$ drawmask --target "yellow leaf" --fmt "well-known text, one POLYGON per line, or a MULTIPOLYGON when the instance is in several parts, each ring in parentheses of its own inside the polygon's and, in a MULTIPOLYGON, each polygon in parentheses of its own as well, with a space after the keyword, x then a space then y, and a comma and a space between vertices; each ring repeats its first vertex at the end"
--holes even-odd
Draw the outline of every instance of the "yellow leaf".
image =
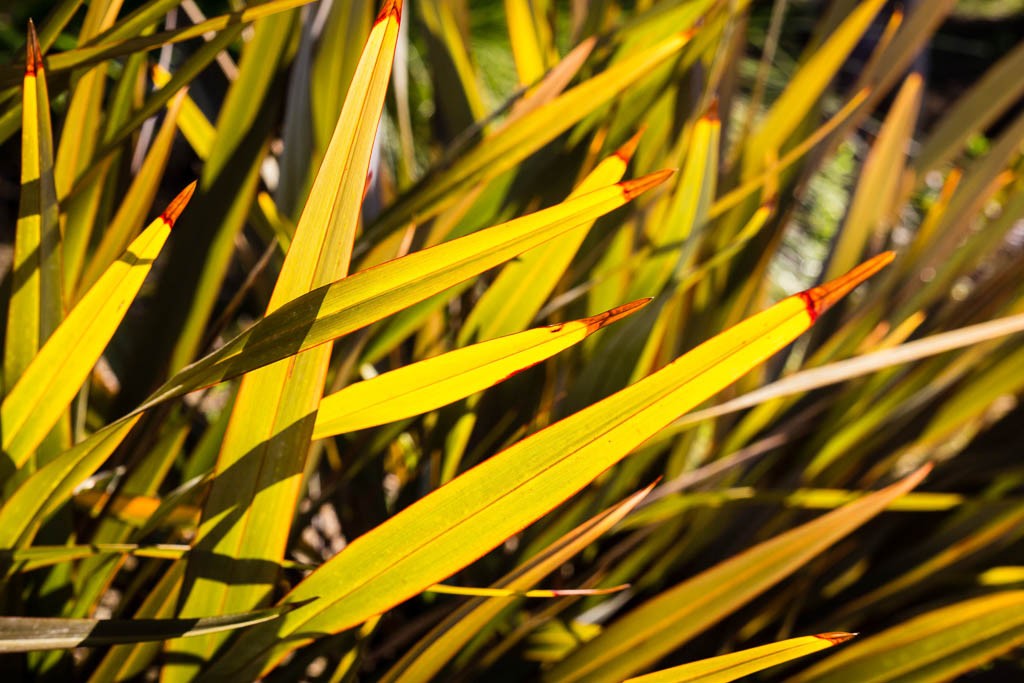
POLYGON ((846 681, 862 683, 886 683, 890 682, 938 683, 951 680, 994 659, 1024 643, 1024 591, 1003 591, 966 600, 921 614, 848 647, 791 679, 791 683, 824 683, 846 681))
MULTIPOLYGON (((489 622, 508 606, 507 601, 478 598, 462 604, 404 654, 401 660, 382 678, 382 683, 393 683, 429 680, 454 657, 461 647, 480 633, 489 622)), ((496 588, 515 591, 524 591, 558 568, 617 524, 649 494, 653 484, 579 525, 494 584, 496 588)))
POLYGON ((892 252, 876 257, 836 280, 786 299, 700 345, 660 371, 510 447, 408 507, 352 543, 298 585, 283 600, 289 602, 311 601, 290 612, 275 628, 256 628, 244 634, 207 673, 212 678, 251 678, 267 665, 304 642, 303 633, 336 633, 367 620, 458 571, 566 500, 682 413, 707 399, 792 341, 847 292, 892 261, 892 252))
POLYGON ((29 26, 23 96, 21 168, 21 196, 11 266, 12 278, 4 347, 3 376, 5 385, 11 387, 29 364, 41 345, 59 324, 63 312, 62 305, 59 220, 54 177, 53 147, 48 94, 42 58, 34 27, 30 21, 29 26))
MULTIPOLYGON (((188 586, 179 615, 200 616, 213 604, 230 613, 253 609, 269 599, 290 532, 318 405, 321 400, 331 352, 331 345, 320 345, 248 374, 242 380, 215 467, 215 476, 204 509, 186 576, 188 586), (248 560, 226 568, 220 567, 223 554, 248 560), (226 519, 226 511, 239 510, 226 519)), ((325 156, 311 188, 268 305, 268 314, 314 289, 345 277, 348 273, 372 148, 383 107, 398 36, 401 1, 386 1, 368 37, 325 156)), ((172 644, 171 651, 184 657, 207 657, 224 638, 213 636, 172 644)), ((196 659, 169 667, 164 676, 166 681, 189 680, 196 672, 196 659)), ((274 39, 284 39, 275 28, 274 39)))
MULTIPOLYGON (((520 331, 529 325, 555 287, 593 225, 592 221, 523 254, 518 259, 507 264, 474 307, 459 333, 459 343, 465 343, 474 337, 489 338, 520 331)), ((602 161, 571 193, 570 198, 574 198, 621 180, 639 140, 639 132, 612 155, 602 161)))
POLYGON ((4 451, 17 467, 23 464, 70 403, 100 356, 144 281, 178 217, 186 206, 195 188, 193 182, 171 202, 162 215, 155 220, 135 239, 121 258, 113 263, 72 310, 42 348, 0 405, 4 451))
POLYGON ((571 681, 618 681, 650 666, 679 646, 748 602, 804 565, 816 555, 884 510, 890 502, 913 489, 929 472, 931 467, 924 467, 899 482, 761 543, 648 600, 605 628, 600 635, 577 649, 553 669, 547 679, 564 683, 571 681))
POLYGON ((703 660, 629 679, 626 683, 728 683, 776 665, 826 649, 849 640, 857 634, 831 632, 795 638, 703 660))
POLYGON ((377 266, 314 290, 284 305, 216 351, 185 368, 150 397, 138 410, 142 410, 174 397, 224 380, 330 341, 368 325, 446 289, 627 203, 640 194, 664 181, 673 172, 659 171, 643 177, 609 186, 555 206, 377 266))
POLYGON ((598 330, 638 310, 651 300, 645 299, 630 303, 595 316, 506 336, 476 344, 382 374, 372 379, 354 384, 323 399, 320 404, 314 430, 314 438, 322 438, 374 426, 425 413, 494 385, 581 341, 598 330))

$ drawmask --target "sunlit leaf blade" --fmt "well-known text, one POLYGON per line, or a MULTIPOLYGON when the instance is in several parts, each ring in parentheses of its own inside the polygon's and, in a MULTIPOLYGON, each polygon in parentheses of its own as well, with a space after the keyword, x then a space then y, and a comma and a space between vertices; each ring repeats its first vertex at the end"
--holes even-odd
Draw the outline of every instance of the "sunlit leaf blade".
MULTIPOLYGON (((110 648, 89 679, 91 683, 98 683, 112 681, 130 680, 142 674, 151 660, 160 653, 161 643, 157 642, 115 646, 110 648)), ((173 617, 180 591, 184 572, 184 562, 175 562, 152 587, 134 614, 134 618, 165 619, 173 617)))
POLYGON ((592 596, 607 595, 620 592, 629 588, 629 584, 626 584, 604 588, 576 589, 546 589, 518 590, 507 588, 487 588, 452 586, 444 584, 436 584, 423 591, 427 593, 488 598, 554 598, 570 596, 592 596))
POLYGON ((1024 643, 1024 591, 1004 591, 966 600, 921 614, 854 644, 801 674, 789 679, 791 683, 820 683, 856 680, 865 683, 881 683, 885 682, 918 683, 949 681, 996 658, 1024 643))
POLYGON ((627 683, 729 683, 776 665, 826 649, 849 640, 856 634, 833 632, 789 639, 700 661, 628 679, 627 683))
POLYGON ((413 219, 420 220, 434 215, 459 197, 455 189, 467 182, 492 177, 514 165, 591 112, 596 110, 653 69, 675 56, 689 43, 694 32, 686 30, 675 34, 663 41, 626 59, 566 92, 553 101, 528 114, 458 158, 457 162, 434 175, 428 175, 420 184, 392 206, 373 227, 371 233, 387 234, 413 219))
POLYGON ((111 424, 90 436, 36 471, 28 479, 21 483, 0 508, 0 548, 7 549, 26 545, 41 525, 55 508, 70 498, 74 488, 97 470, 123 440, 141 416, 133 415, 111 424))
POLYGON ((659 171, 644 177, 620 183, 521 218, 391 261, 315 290, 286 304, 212 354, 183 369, 148 400, 145 407, 240 374, 332 340, 372 323, 480 273, 548 240, 621 206, 671 175, 671 171, 659 171))
POLYGON ((926 476, 931 467, 925 467, 895 484, 759 544, 650 599, 611 624, 597 637, 578 648, 551 671, 547 681, 616 681, 649 667, 680 645, 748 602, 804 565, 816 555, 884 510, 891 501, 910 491, 926 476))
POLYGON ((893 259, 889 252, 866 262, 840 279, 786 299, 700 345, 660 371, 512 446, 408 507, 353 542, 295 588, 285 599, 285 603, 315 599, 291 613, 276 629, 257 629, 240 639, 209 672, 209 676, 250 676, 297 644, 288 637, 308 632, 337 632, 360 623, 456 572, 567 499, 678 416, 728 385, 807 330, 821 313, 893 259))
MULTIPOLYGON (((0 548, 24 544, 39 524, 38 518, 69 498, 73 489, 95 472, 140 417, 140 410, 96 433, 64 454, 25 483, 0 511, 0 548)), ((646 178, 626 182, 580 201, 566 213, 563 205, 552 210, 556 219, 550 224, 546 221, 528 221, 510 236, 498 234, 512 224, 498 226, 490 231, 490 237, 485 240, 465 238, 485 245, 497 242, 499 252, 479 255, 485 265, 471 256, 465 267, 475 274, 518 253, 524 233, 533 240, 530 244, 540 243, 551 234, 570 229, 594 215, 609 211, 663 180, 669 174, 662 172, 646 178), (547 228, 539 239, 532 232, 547 228), (565 223, 565 215, 578 222, 565 223)), ((414 283, 426 272, 449 265, 451 256, 464 255, 462 240, 451 245, 441 245, 424 259, 419 253, 408 257, 425 269, 413 268, 406 281, 404 260, 369 271, 382 276, 356 297, 341 297, 340 322, 356 329, 366 323, 352 322, 353 318, 360 320, 360 297, 367 296, 369 301, 392 307, 374 313, 381 316, 402 308, 404 302, 417 300, 417 294, 401 287, 392 291, 390 299, 377 296, 376 292, 388 292, 395 277, 402 277, 399 282, 414 283)), ((360 281, 363 274, 358 274, 327 288, 328 290, 352 281, 360 281)), ((301 341, 306 325, 300 325, 294 338, 301 341)), ((286 328, 292 326, 289 317, 281 317, 286 328)), ((326 327, 328 334, 322 341, 330 341, 332 327, 326 327)), ((467 253, 476 254, 472 245, 467 253)), ((273 344, 273 334, 267 340, 273 344)))
MULTIPOLYGON (((331 352, 330 345, 320 345, 246 375, 241 382, 215 467, 215 474, 186 573, 186 591, 179 616, 205 614, 212 603, 228 613, 259 607, 268 601, 291 530, 317 408, 322 396, 331 352), (224 570, 220 557, 246 558, 224 570), (237 509, 241 512, 226 520, 224 512, 237 509)), ((313 289, 347 276, 364 193, 365 180, 392 67, 402 2, 386 1, 367 40, 329 146, 304 207, 267 307, 268 314, 313 289)), ((290 23, 282 16, 262 20, 256 38, 280 51, 288 42, 290 23)), ((205 657, 212 653, 223 638, 213 637, 171 645, 171 652, 205 657)), ((195 664, 180 664, 165 671, 165 680, 184 680, 195 676, 195 664)), ((218 140, 224 136, 222 128, 243 125, 245 121, 228 119, 218 122, 218 140)), ((258 49, 247 58, 261 60, 264 52, 258 49)), ((234 111, 236 118, 245 115, 244 105, 234 111)), ((252 71, 258 75, 263 65, 257 60, 252 71)), ((238 91, 239 100, 244 102, 247 92, 238 91)), ((219 158, 215 149, 210 161, 219 158)))
POLYGON ((121 258, 113 263, 71 311, 40 351, 15 385, 4 398, 0 411, 3 431, 3 451, 18 468, 25 462, 71 401, 100 356, 144 281, 178 217, 185 208, 195 188, 194 182, 180 193, 157 219, 135 239, 121 258))
POLYGON ((671 436, 695 423, 753 407, 771 400, 813 390, 895 366, 908 363, 1004 336, 1024 332, 1024 313, 918 339, 889 349, 884 349, 799 372, 719 405, 692 413, 679 419, 673 426, 658 436, 658 438, 671 436))
POLYGON ((314 430, 314 438, 321 438, 378 425, 424 413, 468 396, 504 380, 581 341, 594 332, 634 312, 650 301, 639 300, 595 316, 523 332, 479 343, 385 373, 374 378, 352 385, 323 399, 320 404, 314 430))
POLYGON ((721 126, 715 106, 696 121, 688 138, 683 165, 670 198, 664 204, 664 212, 649 228, 644 240, 651 251, 632 278, 629 297, 642 290, 648 296, 655 296, 661 293, 674 274, 686 264, 696 240, 687 240, 693 233, 701 228, 714 195, 718 169, 719 140, 721 126))
MULTIPOLYGON (((522 254, 518 259, 507 264, 474 307, 460 331, 459 338, 462 343, 476 336, 485 339, 520 331, 528 326, 556 286, 593 224, 589 223, 522 254)), ((639 140, 638 134, 612 155, 602 161, 573 191, 570 197, 574 198, 621 180, 639 140)))
MULTIPOLYGON (((759 490, 748 487, 741 487, 721 490, 684 493, 673 496, 666 490, 656 491, 649 504, 634 513, 620 526, 624 530, 657 523, 696 507, 720 507, 731 504, 774 504, 795 509, 817 509, 832 510, 854 501, 864 495, 859 492, 840 489, 797 489, 793 491, 759 490)), ((886 509, 890 511, 929 512, 953 510, 970 502, 964 495, 950 493, 912 492, 892 502, 886 509)), ((667 488, 672 487, 669 481, 667 488)))
POLYGON ((537 32, 536 18, 534 16, 532 3, 515 0, 506 0, 504 4, 509 32, 512 52, 521 86, 529 86, 541 78, 545 70, 544 57, 537 32))
MULTIPOLYGON (((104 106, 107 90, 107 74, 103 68, 83 69, 76 75, 64 119, 54 167, 56 191, 62 210, 62 261, 65 304, 68 309, 77 297, 75 285, 78 281, 85 255, 92 237, 98 228, 98 215, 103 185, 111 170, 110 166, 94 155, 113 122, 121 119, 110 109, 105 111, 104 106), (83 176, 88 176, 87 182, 79 184, 76 196, 71 196, 72 185, 83 176)), ((90 42, 100 33, 109 28, 116 18, 114 13, 108 11, 107 3, 90 3, 78 34, 78 43, 90 42)), ((48 55, 46 62, 50 63, 52 56, 48 55)))
POLYGON ((278 618, 282 612, 279 607, 252 612, 194 619, 143 619, 121 620, 77 619, 27 617, 0 617, 0 652, 6 653, 81 647, 93 647, 116 644, 163 640, 172 637, 189 637, 241 628, 278 618))
MULTIPOLYGON (((452 659, 459 649, 479 633, 487 623, 509 606, 505 601, 481 599, 473 599, 459 606, 403 655, 402 659, 389 670, 382 680, 391 683, 430 680, 452 659)), ((512 590, 526 590, 555 570, 619 522, 643 500, 653 487, 648 487, 580 525, 495 583, 494 587, 512 590)))
POLYGON ((53 147, 49 100, 42 58, 34 27, 30 21, 28 34, 26 67, 24 79, 21 154, 21 192, 11 268, 12 277, 7 315, 3 365, 4 386, 11 387, 29 365, 39 348, 59 324, 62 314, 62 295, 58 209, 54 179, 53 147))

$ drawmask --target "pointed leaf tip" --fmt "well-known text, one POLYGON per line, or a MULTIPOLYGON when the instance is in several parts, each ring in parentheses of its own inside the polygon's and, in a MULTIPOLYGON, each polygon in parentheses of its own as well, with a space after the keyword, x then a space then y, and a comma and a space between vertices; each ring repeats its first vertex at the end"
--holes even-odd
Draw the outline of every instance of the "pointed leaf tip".
POLYGON ((860 284, 889 264, 895 258, 895 253, 891 251, 886 251, 862 263, 843 275, 823 285, 801 292, 797 295, 804 300, 812 322, 860 284))
POLYGON ((719 98, 715 95, 711 100, 703 116, 707 121, 717 121, 720 119, 719 114, 719 98))
POLYGON ((37 72, 42 69, 42 60, 41 51, 33 21, 29 18, 27 29, 26 56, 26 76, 35 76, 37 72))
POLYGON ((597 330, 630 315, 644 307, 653 299, 650 296, 627 303, 591 317, 584 320, 588 326, 592 327, 597 330))
POLYGON ((160 217, 169 227, 173 227, 175 223, 189 202, 194 193, 197 185, 197 181, 193 181, 176 196, 168 205, 160 217))
POLYGON ((850 640, 858 635, 857 633, 837 632, 816 633, 814 637, 825 640, 834 645, 840 644, 850 640))
POLYGON ((624 181, 620 183, 626 201, 630 201, 639 195, 663 182, 676 171, 673 169, 666 169, 657 171, 633 180, 624 181))
POLYGON ((392 16, 396 22, 400 22, 402 9, 403 0, 387 0, 382 7, 375 21, 375 25, 387 20, 392 16))
POLYGON ((628 164, 634 154, 640 140, 647 128, 646 124, 642 124, 634 135, 631 137, 617 149, 614 155, 618 157, 624 162, 628 164))

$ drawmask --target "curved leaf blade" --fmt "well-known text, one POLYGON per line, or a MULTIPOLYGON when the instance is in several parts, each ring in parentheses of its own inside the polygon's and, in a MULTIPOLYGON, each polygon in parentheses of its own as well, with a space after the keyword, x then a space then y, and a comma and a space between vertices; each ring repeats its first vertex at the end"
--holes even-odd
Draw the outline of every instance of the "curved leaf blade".
POLYGON ((238 375, 348 334, 489 269, 533 247, 619 207, 665 180, 673 172, 666 170, 613 185, 527 216, 385 263, 316 289, 287 303, 213 353, 183 369, 139 407, 140 411, 166 400, 238 375))
POLYGON ((258 628, 245 635, 207 672, 208 678, 251 677, 261 667, 302 643, 311 633, 334 633, 359 624, 463 568, 564 501, 688 409, 694 407, 791 342, 846 293, 893 260, 891 251, 874 258, 837 280, 786 299, 695 348, 660 371, 510 447, 408 507, 351 544, 308 577, 283 599, 287 602, 313 600, 289 614, 276 628, 258 628))

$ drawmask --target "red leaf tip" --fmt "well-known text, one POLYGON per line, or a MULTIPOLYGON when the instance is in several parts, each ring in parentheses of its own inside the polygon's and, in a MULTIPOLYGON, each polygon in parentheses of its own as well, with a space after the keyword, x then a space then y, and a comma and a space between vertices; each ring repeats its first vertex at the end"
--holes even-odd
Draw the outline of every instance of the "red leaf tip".
POLYGON ((173 227, 179 217, 189 202, 195 191, 197 185, 197 181, 193 181, 176 196, 168 205, 163 212, 160 217, 169 227, 173 227))
POLYGON ((621 159, 625 163, 629 163, 636 149, 641 138, 646 131, 647 125, 643 123, 632 137, 631 137, 617 149, 614 155, 621 159))
POLYGON ((895 253, 891 251, 886 251, 862 263, 843 275, 823 285, 801 292, 797 295, 804 301, 807 311, 813 322, 836 303, 860 284, 889 264, 895 258, 895 253))
POLYGON ((624 181, 620 183, 626 201, 630 201, 640 194, 660 184, 674 173, 675 169, 663 169, 635 179, 624 181))
POLYGON ((374 23, 376 25, 393 17, 396 22, 400 22, 402 10, 403 0, 387 0, 383 5, 374 23))
POLYGON ((833 646, 847 641, 857 636, 859 633, 835 632, 828 632, 824 633, 816 634, 814 637, 830 642, 833 646))
POLYGON ((41 51, 33 21, 29 18, 27 29, 26 56, 26 65, 25 76, 34 76, 43 69, 41 51))
POLYGON ((711 99, 703 116, 707 121, 719 121, 719 98, 716 96, 711 99))
POLYGON ((645 306, 653 300, 650 296, 627 303, 583 320, 589 326, 595 331, 632 314, 645 306))

